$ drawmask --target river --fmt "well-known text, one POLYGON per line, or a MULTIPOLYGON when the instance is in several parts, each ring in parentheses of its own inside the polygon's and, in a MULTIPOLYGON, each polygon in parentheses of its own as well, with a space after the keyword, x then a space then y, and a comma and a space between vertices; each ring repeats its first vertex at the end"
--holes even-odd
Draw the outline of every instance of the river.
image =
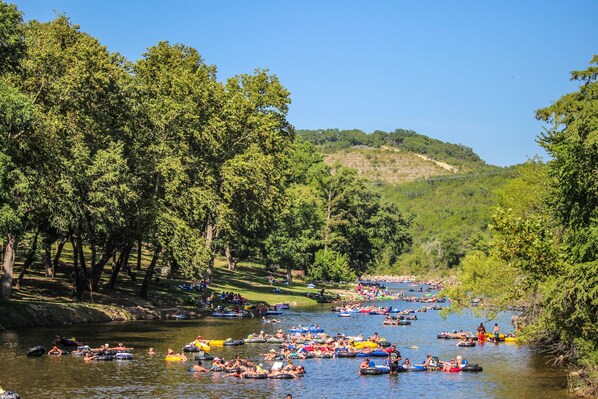
MULTIPOLYGON (((295 398, 371 398, 408 396, 413 397, 504 398, 568 398, 565 370, 547 365, 547 358, 527 348, 508 343, 478 345, 472 348, 458 348, 455 340, 440 340, 436 338, 437 332, 455 329, 473 331, 482 320, 488 328, 494 324, 468 313, 450 316, 444 321, 435 310, 417 314, 419 319, 410 326, 381 326, 384 317, 358 314, 343 319, 330 310, 330 305, 322 305, 310 309, 286 310, 279 324, 264 323, 258 318, 236 320, 209 318, 199 320, 128 322, 11 330, 0 333, 0 386, 20 394, 22 398, 68 399, 75 398, 284 398, 288 392, 295 398), (423 361, 428 352, 448 361, 460 354, 471 363, 479 363, 485 371, 477 373, 408 372, 393 376, 361 376, 356 374, 361 358, 311 359, 300 361, 308 371, 304 378, 289 380, 254 380, 226 378, 220 373, 195 374, 186 371, 193 363, 176 364, 163 361, 168 347, 177 350, 200 334, 211 339, 242 338, 253 332, 273 333, 279 328, 287 330, 293 325, 308 325, 316 323, 332 335, 339 333, 368 336, 376 332, 396 345, 404 358, 409 357, 415 364, 423 361), (39 344, 51 349, 50 341, 55 334, 75 337, 95 348, 107 342, 113 346, 121 342, 135 348, 132 361, 88 362, 70 356, 31 358, 24 356, 28 348, 39 344), (148 347, 154 347, 158 354, 152 357, 147 354, 148 347)), ((259 362, 259 354, 277 346, 270 344, 247 344, 243 346, 212 348, 212 354, 227 358, 237 355, 259 362)), ((378 305, 419 309, 423 304, 400 301, 378 301, 378 305)), ((497 320, 503 332, 511 332, 510 315, 504 313, 497 320)), ((405 284, 394 284, 395 289, 408 289, 405 284)))

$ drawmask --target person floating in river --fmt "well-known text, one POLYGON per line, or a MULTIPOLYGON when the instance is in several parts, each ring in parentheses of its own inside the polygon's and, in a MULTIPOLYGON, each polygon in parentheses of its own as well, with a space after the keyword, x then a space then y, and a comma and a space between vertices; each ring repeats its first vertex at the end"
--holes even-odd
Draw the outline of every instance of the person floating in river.
POLYGON ((200 360, 198 360, 196 365, 193 366, 193 371, 196 372, 209 372, 210 370, 203 367, 203 362, 200 360))

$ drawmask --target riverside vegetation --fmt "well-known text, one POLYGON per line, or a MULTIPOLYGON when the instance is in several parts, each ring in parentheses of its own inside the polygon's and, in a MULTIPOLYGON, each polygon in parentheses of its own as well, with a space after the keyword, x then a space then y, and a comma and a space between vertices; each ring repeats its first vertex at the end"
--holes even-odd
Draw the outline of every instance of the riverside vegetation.
POLYGON ((4 305, 31 301, 47 281, 58 282, 64 290, 39 295, 78 304, 92 300, 107 303, 127 291, 126 302, 135 297, 157 301, 179 296, 171 277, 187 280, 205 278, 217 289, 242 288, 257 299, 271 288, 257 280, 246 283, 249 273, 276 273, 290 282, 289 289, 298 299, 306 290, 293 283, 292 269, 302 269, 308 280, 351 281, 365 272, 459 274, 460 283, 446 290, 457 310, 475 296, 501 309, 516 305, 523 306, 522 338, 555 354, 555 360, 572 366, 572 386, 579 394, 596 392, 598 356, 597 341, 598 165, 597 113, 598 91, 598 57, 594 57, 589 68, 572 73, 581 87, 536 114, 548 126, 538 140, 553 158, 547 164, 534 159, 517 167, 499 168, 485 164, 471 149, 399 129, 391 133, 329 130, 296 132, 286 119, 291 96, 275 76, 263 69, 218 82, 215 66, 206 64, 195 48, 163 41, 149 48, 136 63, 111 52, 63 15, 48 23, 24 22, 18 8, 0 1, 0 233, 4 255, 0 291, 4 305), (240 270, 239 261, 257 260, 260 266, 240 270), (402 172, 419 162, 418 172, 402 172))

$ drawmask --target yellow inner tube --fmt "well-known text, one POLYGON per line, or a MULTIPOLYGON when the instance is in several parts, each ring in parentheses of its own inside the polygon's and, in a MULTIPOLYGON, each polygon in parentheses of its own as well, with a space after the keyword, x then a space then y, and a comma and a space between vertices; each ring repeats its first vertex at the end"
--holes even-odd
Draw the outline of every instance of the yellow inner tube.
POLYGON ((360 342, 354 342, 354 347, 360 349, 365 347, 376 348, 378 347, 378 344, 374 342, 370 341, 364 341, 360 342))
POLYGON ((211 349, 210 346, 204 343, 195 341, 195 346, 196 346, 201 349, 201 350, 206 352, 210 352, 211 349))
POLYGON ((166 362, 167 361, 176 361, 180 362, 184 360, 179 356, 173 355, 169 355, 165 357, 166 362))
POLYGON ((222 347, 225 341, 223 340, 210 340, 208 343, 209 346, 212 347, 222 347))
POLYGON ((505 342, 518 342, 518 338, 516 337, 505 337, 505 342))

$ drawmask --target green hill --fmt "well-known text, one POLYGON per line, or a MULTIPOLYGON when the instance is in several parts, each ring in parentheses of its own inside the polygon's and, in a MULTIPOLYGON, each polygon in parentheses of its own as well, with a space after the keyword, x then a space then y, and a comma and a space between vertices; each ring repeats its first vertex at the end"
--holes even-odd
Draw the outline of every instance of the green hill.
POLYGON ((390 133, 379 131, 369 134, 359 130, 326 129, 322 130, 299 130, 299 136, 320 148, 327 164, 338 163, 357 170, 358 174, 375 186, 385 198, 410 214, 413 219, 411 231, 413 243, 409 251, 396 262, 389 260, 378 265, 379 272, 400 273, 438 273, 457 266, 467 251, 488 245, 489 238, 488 229, 490 218, 498 200, 497 193, 513 176, 513 168, 502 168, 486 164, 472 149, 463 145, 448 143, 419 134, 413 131, 398 129, 390 133))
MULTIPOLYGON (((398 165, 397 170, 400 170, 400 165, 412 165, 412 170, 409 174, 410 178, 404 181, 408 181, 421 177, 429 177, 435 175, 443 175, 456 172, 465 173, 478 170, 487 166, 485 162, 470 148, 461 144, 447 143, 409 130, 397 129, 392 132, 376 131, 370 134, 357 130, 321 129, 323 130, 299 130, 298 134, 305 140, 317 146, 322 152, 330 157, 339 152, 347 152, 352 154, 352 158, 355 162, 356 158, 375 160, 382 165, 371 164, 366 168, 370 169, 379 167, 393 168, 392 164, 398 165), (371 152, 367 152, 371 149, 386 150, 384 156, 373 156, 371 152), (421 161, 415 162, 413 154, 419 154, 421 161)), ((366 166, 367 162, 361 162, 361 167, 366 166)), ((385 176, 385 171, 380 173, 385 176)))

